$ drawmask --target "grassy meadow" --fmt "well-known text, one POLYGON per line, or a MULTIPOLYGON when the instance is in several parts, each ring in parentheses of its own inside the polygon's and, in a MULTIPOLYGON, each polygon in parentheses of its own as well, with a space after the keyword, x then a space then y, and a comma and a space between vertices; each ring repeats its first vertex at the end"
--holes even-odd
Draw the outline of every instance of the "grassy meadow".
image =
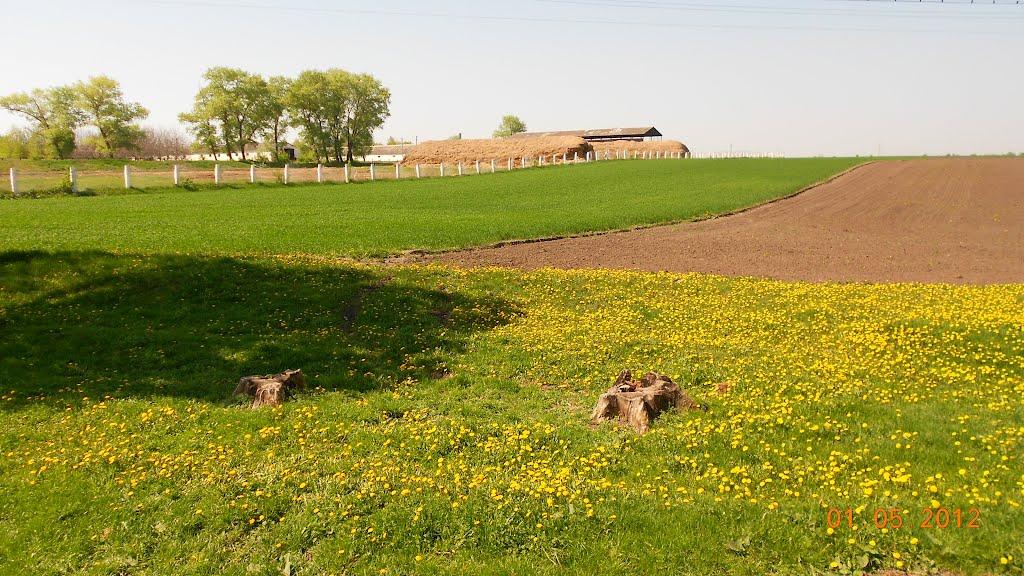
POLYGON ((0 420, 0 572, 44 574, 371 574, 444 573, 844 574, 886 568, 1020 574, 1023 515, 1024 379, 1024 290, 1021 286, 817 285, 707 276, 596 271, 460 271, 436 267, 375 267, 308 258, 249 258, 10 252, 0 261, 0 420), (665 371, 709 409, 668 415, 646 435, 586 423, 592 403, 620 369, 665 371), (230 395, 238 376, 301 366, 313 388, 279 409, 252 411, 230 395), (964 527, 920 528, 924 508, 962 509, 964 527), (898 509, 906 524, 897 530, 875 528, 877 508, 898 509), (852 511, 853 526, 827 527, 831 507, 852 511), (966 527, 972 507, 980 514, 979 528, 966 527))
POLYGON ((455 269, 438 266, 381 266, 336 258, 612 228, 699 216, 775 198, 854 164, 853 160, 625 162, 421 182, 214 190, 0 201, 0 534, 0 574, 256 575, 535 574, 849 575, 885 572, 1024 575, 1024 353, 1024 286, 814 284, 704 275, 607 271, 455 269), (664 414, 646 435, 587 421, 596 398, 623 368, 666 372, 708 409, 664 414), (302 368, 311 387, 280 408, 255 410, 231 394, 239 376, 302 368))
POLYGON ((201 254, 274 254, 297 253, 361 256, 378 256, 408 249, 444 249, 492 243, 505 240, 568 234, 690 219, 737 209, 783 196, 857 164, 858 159, 735 160, 665 160, 602 162, 566 167, 551 167, 490 175, 349 184, 241 187, 90 197, 60 197, 0 202, 0 245, 8 249, 94 249, 201 254))

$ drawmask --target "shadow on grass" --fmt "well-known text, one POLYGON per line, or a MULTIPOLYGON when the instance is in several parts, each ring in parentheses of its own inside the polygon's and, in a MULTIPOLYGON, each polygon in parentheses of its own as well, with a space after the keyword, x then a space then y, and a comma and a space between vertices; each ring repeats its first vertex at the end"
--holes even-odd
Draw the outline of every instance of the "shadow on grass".
POLYGON ((1 403, 6 409, 44 400, 76 401, 84 397, 181 397, 217 402, 229 399, 239 376, 302 367, 311 386, 360 392, 405 379, 436 377, 447 354, 460 352, 471 333, 499 326, 518 313, 509 302, 489 296, 475 297, 446 290, 436 276, 348 265, 187 256, 121 256, 98 252, 0 252, 0 393, 15 392, 15 400, 1 403))

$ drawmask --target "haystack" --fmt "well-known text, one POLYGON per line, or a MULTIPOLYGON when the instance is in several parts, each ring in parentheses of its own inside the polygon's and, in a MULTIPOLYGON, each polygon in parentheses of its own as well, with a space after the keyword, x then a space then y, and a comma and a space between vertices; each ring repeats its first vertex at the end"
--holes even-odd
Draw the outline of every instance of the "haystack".
POLYGON ((570 160, 577 153, 581 159, 593 148, 584 139, 574 136, 546 136, 540 137, 497 139, 477 139, 429 141, 414 146, 406 155, 403 161, 403 165, 453 163, 461 162, 468 165, 478 160, 482 162, 498 161, 503 163, 512 157, 517 163, 524 157, 535 162, 539 156, 544 156, 549 162, 553 154, 560 158, 563 153, 570 160))
POLYGON ((602 154, 607 151, 613 158, 616 151, 626 151, 631 155, 634 150, 641 153, 646 152, 666 152, 673 153, 678 152, 689 153, 689 149, 681 142, 673 140, 656 140, 636 141, 621 140, 617 141, 601 141, 591 142, 593 149, 602 154))

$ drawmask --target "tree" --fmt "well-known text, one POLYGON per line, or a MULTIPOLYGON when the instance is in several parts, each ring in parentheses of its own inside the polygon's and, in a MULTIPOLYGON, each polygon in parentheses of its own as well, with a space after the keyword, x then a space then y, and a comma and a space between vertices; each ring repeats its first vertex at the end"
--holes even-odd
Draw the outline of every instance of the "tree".
POLYGON ((214 119, 208 117, 203 114, 193 110, 193 112, 179 114, 179 119, 183 122, 189 125, 188 129, 194 137, 193 148, 199 151, 207 151, 215 158, 219 152, 221 139, 219 135, 217 126, 214 119))
POLYGON ((279 162, 283 157, 282 146, 284 142, 284 135, 290 124, 287 114, 287 96, 292 81, 288 78, 280 76, 272 76, 267 81, 267 95, 264 112, 267 122, 264 135, 270 138, 272 145, 271 151, 274 162, 279 162))
POLYGON ((364 155, 373 144, 373 132, 382 126, 389 115, 390 92, 375 78, 367 73, 357 75, 349 75, 350 88, 349 92, 351 99, 348 110, 349 114, 345 129, 345 146, 347 153, 347 161, 351 162, 355 151, 364 155))
POLYGON ((112 158, 118 150, 125 149, 133 150, 137 149, 139 141, 143 136, 143 130, 134 122, 148 117, 149 111, 140 104, 126 101, 122 92, 119 82, 107 76, 95 76, 84 82, 78 82, 73 87, 77 100, 77 105, 84 113, 86 121, 98 130, 98 137, 94 137, 94 145, 98 152, 112 158))
POLYGON ((372 133, 382 125, 389 113, 390 93, 378 80, 367 74, 356 75, 340 69, 329 69, 325 71, 303 71, 290 86, 287 99, 290 115, 302 132, 303 141, 314 148, 314 153, 318 160, 333 158, 338 162, 351 162, 355 154, 364 154, 373 143, 372 133))
POLYGON ((7 134, 0 136, 0 159, 21 159, 28 158, 30 154, 30 134, 25 131, 18 128, 11 128, 7 134))
POLYGON ((224 67, 213 67, 204 72, 206 83, 196 95, 192 111, 178 115, 182 121, 188 124, 193 135, 214 154, 221 145, 229 157, 233 160, 235 151, 239 152, 242 160, 247 160, 246 145, 257 143, 255 138, 265 131, 270 121, 271 107, 268 103, 270 93, 267 82, 262 76, 251 74, 242 70, 224 67))
POLYGON ((526 132, 527 129, 525 123, 518 117, 514 115, 504 115, 498 129, 493 132, 493 138, 504 138, 516 134, 526 132))
POLYGON ((286 105, 294 125, 300 130, 304 153, 313 155, 318 162, 329 157, 331 142, 328 128, 329 102, 335 95, 331 94, 327 76, 324 72, 314 70, 302 71, 289 87, 286 96, 286 105))
POLYGON ((189 153, 189 147, 190 143, 188 137, 177 128, 143 128, 143 135, 139 142, 138 154, 143 158, 158 160, 184 160, 189 153))
POLYGON ((29 93, 18 93, 0 98, 0 108, 25 117, 30 123, 28 130, 34 137, 38 137, 44 144, 49 155, 61 159, 69 157, 75 148, 75 131, 81 124, 85 116, 77 104, 77 99, 73 90, 67 86, 44 89, 35 89, 29 93))

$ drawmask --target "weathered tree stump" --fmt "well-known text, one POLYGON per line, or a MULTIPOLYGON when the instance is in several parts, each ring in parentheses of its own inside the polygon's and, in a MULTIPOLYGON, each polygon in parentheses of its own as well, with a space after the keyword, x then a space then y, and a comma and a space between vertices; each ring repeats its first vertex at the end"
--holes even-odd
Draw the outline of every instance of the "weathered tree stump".
POLYGON ((652 420, 656 418, 664 411, 672 408, 683 409, 703 409, 701 405, 696 402, 667 376, 654 372, 647 373, 639 380, 635 380, 629 370, 623 370, 617 377, 613 386, 601 395, 591 415, 591 423, 596 424, 611 420, 617 420, 621 423, 630 425, 643 435, 648 429, 652 420))
POLYGON ((240 379, 233 394, 245 394, 253 398, 252 408, 258 408, 262 406, 278 406, 293 395, 294 391, 304 389, 305 381, 301 370, 287 370, 276 375, 254 376, 248 376, 240 379))

